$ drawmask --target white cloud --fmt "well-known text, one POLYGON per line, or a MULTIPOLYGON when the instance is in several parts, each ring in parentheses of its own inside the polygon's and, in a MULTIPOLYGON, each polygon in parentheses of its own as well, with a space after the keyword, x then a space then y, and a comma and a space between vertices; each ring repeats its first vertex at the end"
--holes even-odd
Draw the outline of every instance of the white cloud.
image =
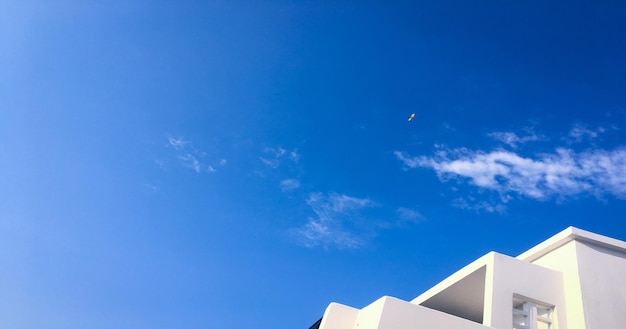
POLYGON ((274 148, 266 147, 264 150, 264 152, 272 155, 277 158, 279 158, 285 154, 286 152, 286 150, 281 147, 274 148))
POLYGON ((519 136, 515 133, 511 132, 496 132, 488 134, 491 137, 508 145, 513 148, 517 148, 518 145, 521 144, 532 141, 539 141, 545 139, 545 137, 537 135, 531 129, 527 129, 528 134, 524 136, 519 136))
MULTIPOLYGON (((323 208, 328 208, 335 212, 339 213, 343 213, 364 208, 370 206, 374 204, 370 199, 364 198, 357 198, 348 196, 344 194, 338 195, 340 194, 330 193, 327 201, 323 201, 323 208)), ((314 208, 320 206, 320 194, 317 194, 309 199, 310 203, 314 208)))
POLYGON ((200 163, 195 156, 189 153, 186 154, 179 157, 183 164, 185 166, 192 169, 198 173, 200 173, 201 169, 201 165, 200 163))
MULTIPOLYGON (((168 137, 168 142, 167 146, 173 148, 175 151, 176 156, 181 164, 185 167, 190 169, 198 173, 213 173, 217 172, 216 165, 225 166, 227 162, 226 158, 217 160, 217 165, 214 161, 207 161, 208 153, 195 147, 192 142, 181 137, 177 138, 172 137, 168 137), (213 162, 213 165, 206 164, 209 162, 213 162)), ((164 166, 164 162, 160 160, 159 166, 163 168, 164 166)))
POLYGON ((144 187, 152 191, 157 191, 158 189, 159 188, 155 185, 147 183, 146 183, 142 185, 144 186, 144 187))
MULTIPOLYGON (((218 172, 217 171, 213 165, 207 165, 206 168, 207 172, 212 173, 218 172)), ((218 162, 219 165, 221 166, 225 166, 227 162, 228 161, 224 159, 220 159, 218 162)))
POLYGON ((445 122, 441 124, 441 127, 445 130, 453 132, 457 130, 448 123, 449 122, 445 122))
POLYGON ((416 222, 425 220, 425 217, 419 212, 409 208, 401 207, 397 209, 397 213, 399 217, 402 221, 407 221, 416 222))
POLYGON ((365 242, 365 237, 368 227, 362 221, 359 215, 359 211, 366 208, 374 206, 374 202, 366 198, 357 198, 341 194, 331 193, 327 195, 320 193, 312 193, 307 200, 307 203, 315 213, 314 217, 309 218, 307 223, 303 227, 292 230, 305 246, 310 247, 321 246, 325 248, 332 247, 336 247, 342 249, 353 249, 362 246, 365 242))
POLYGON ((300 183, 298 180, 294 179, 285 179, 280 182, 281 189, 284 191, 291 191, 299 188, 300 187, 300 183))
POLYGON ((300 157, 299 152, 298 154, 297 150, 294 150, 290 152, 290 156, 289 156, 292 161, 297 162, 299 161, 300 157))
POLYGON ((281 147, 272 148, 266 147, 263 151, 267 156, 259 157, 260 161, 270 168, 275 169, 280 166, 283 159, 287 158, 293 162, 297 162, 300 156, 296 149, 288 152, 288 151, 281 147))
POLYGON ((183 150, 189 142, 184 140, 183 138, 177 138, 169 137, 168 140, 170 146, 177 150, 183 150))
POLYGON ((474 211, 478 213, 480 212, 497 213, 503 214, 506 210, 506 206, 502 203, 492 203, 484 200, 480 201, 476 200, 469 196, 469 200, 462 198, 458 198, 452 201, 452 206, 462 209, 474 211))
POLYGON ((531 158, 521 156, 513 152, 500 150, 487 152, 456 149, 448 152, 442 151, 431 157, 421 156, 413 157, 401 152, 395 152, 396 157, 408 168, 424 167, 434 169, 442 181, 452 178, 467 178, 472 185, 499 192, 503 195, 516 194, 540 200, 544 200, 554 197, 560 198, 582 194, 591 194, 596 196, 611 195, 621 199, 626 199, 626 148, 622 147, 614 150, 594 150, 578 153, 568 149, 561 148, 552 154, 544 154, 531 158))
POLYGON ((580 124, 576 124, 569 132, 568 136, 576 142, 580 142, 586 139, 591 140, 597 138, 600 134, 605 132, 605 128, 599 127, 594 130, 589 129, 584 125, 580 124))
POLYGON ((336 228, 332 222, 311 219, 303 228, 296 231, 303 240, 303 242, 306 247, 313 247, 320 246, 327 247, 333 245, 341 249, 354 249, 362 246, 363 241, 357 237, 349 233, 336 228))
POLYGON ((275 169, 279 167, 280 163, 278 159, 269 159, 261 157, 259 159, 266 165, 271 168, 275 169))

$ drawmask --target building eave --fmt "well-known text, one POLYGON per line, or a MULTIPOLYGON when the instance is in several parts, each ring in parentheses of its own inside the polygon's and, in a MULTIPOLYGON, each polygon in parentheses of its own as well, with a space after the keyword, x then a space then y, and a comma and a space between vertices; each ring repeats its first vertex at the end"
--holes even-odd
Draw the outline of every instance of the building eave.
POLYGON ((532 262, 568 243, 572 241, 578 241, 606 248, 622 253, 626 254, 626 242, 615 239, 594 233, 571 226, 516 257, 518 259, 529 262, 532 262))

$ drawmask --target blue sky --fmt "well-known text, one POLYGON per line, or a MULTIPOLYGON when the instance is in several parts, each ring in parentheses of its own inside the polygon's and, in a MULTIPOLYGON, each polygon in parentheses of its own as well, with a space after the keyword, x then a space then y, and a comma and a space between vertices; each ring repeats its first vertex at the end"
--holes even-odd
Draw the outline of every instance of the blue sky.
POLYGON ((332 300, 361 308, 384 294, 410 300, 459 268, 492 250, 515 256, 570 225, 626 241, 626 61, 626 5, 618 2, 439 1, 435 2, 302 1, 5 1, 0 4, 0 265, 0 328, 306 328, 318 319, 332 300))

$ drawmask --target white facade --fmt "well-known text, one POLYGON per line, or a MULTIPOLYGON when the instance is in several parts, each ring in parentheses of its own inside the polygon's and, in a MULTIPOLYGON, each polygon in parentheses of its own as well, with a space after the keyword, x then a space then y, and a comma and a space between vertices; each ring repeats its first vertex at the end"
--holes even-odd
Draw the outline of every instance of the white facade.
POLYGON ((405 301, 386 296, 382 297, 361 310, 332 302, 327 308, 318 329, 509 329, 514 328, 539 329, 626 329, 626 242, 610 238, 575 228, 570 227, 515 258, 493 252, 487 254, 466 266, 411 301, 405 301))

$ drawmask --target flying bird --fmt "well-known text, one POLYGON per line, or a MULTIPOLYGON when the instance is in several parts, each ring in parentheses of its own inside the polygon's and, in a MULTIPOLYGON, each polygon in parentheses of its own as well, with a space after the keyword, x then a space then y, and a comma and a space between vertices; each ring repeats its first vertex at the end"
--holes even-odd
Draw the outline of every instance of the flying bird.
POLYGON ((408 121, 409 122, 413 120, 415 116, 415 113, 412 113, 408 118, 407 122, 408 121))

